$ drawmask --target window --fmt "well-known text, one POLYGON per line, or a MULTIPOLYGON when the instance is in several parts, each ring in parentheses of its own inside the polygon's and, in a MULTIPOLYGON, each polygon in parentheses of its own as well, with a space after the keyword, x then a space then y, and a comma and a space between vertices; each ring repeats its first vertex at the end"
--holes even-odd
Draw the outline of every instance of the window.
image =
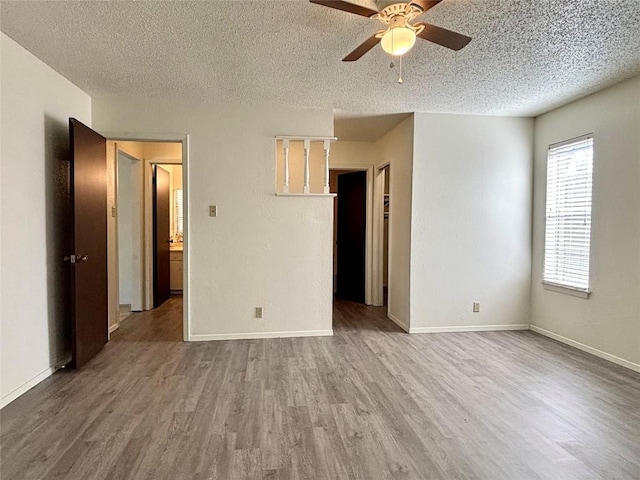
POLYGON ((174 237, 178 242, 182 242, 183 238, 183 189, 177 189, 174 191, 175 199, 174 203, 175 207, 174 222, 174 230, 175 234, 174 237))
POLYGON ((543 284, 548 285, 553 289, 558 286, 563 291, 587 298, 589 293, 590 241, 592 193, 593 142, 592 135, 588 135, 550 146, 547 161, 547 181, 545 247, 543 284))

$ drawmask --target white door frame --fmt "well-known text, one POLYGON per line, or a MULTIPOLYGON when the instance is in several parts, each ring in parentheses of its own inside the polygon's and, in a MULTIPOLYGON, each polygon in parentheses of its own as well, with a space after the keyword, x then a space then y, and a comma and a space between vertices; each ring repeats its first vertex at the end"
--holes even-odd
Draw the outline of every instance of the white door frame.
MULTIPOLYGON (((384 169, 390 166, 390 162, 386 162, 377 166, 376 165, 375 182, 374 217, 374 237, 373 241, 376 258, 375 262, 377 265, 375 272, 377 276, 374 279, 374 305, 378 306, 382 306, 384 302, 384 244, 383 240, 384 234, 384 206, 385 174, 384 169)), ((391 281, 389 277, 387 288, 391 289, 391 281)), ((388 255, 388 264, 391 265, 391 256, 388 255)), ((389 303, 387 299, 387 312, 389 303)), ((389 245, 391 241, 391 237, 389 237, 389 245)), ((391 250, 389 247, 389 254, 391 250)))
MULTIPOLYGON (((114 132, 103 132, 102 135, 111 141, 182 143, 182 159, 155 159, 151 160, 143 159, 143 171, 144 185, 143 199, 145 214, 144 237, 145 263, 145 296, 144 309, 151 309, 153 304, 152 293, 152 281, 153 275, 152 258, 149 254, 149 248, 152 248, 152 233, 148 224, 147 219, 150 214, 151 199, 150 195, 152 187, 151 182, 151 165, 158 163, 164 164, 177 163, 182 163, 183 203, 184 229, 183 272, 183 340, 188 341, 190 337, 190 325, 189 314, 190 296, 188 280, 189 276, 189 193, 188 177, 189 159, 189 136, 184 134, 137 134, 114 132)), ((116 271, 109 274, 118 276, 116 259, 116 271)))
POLYGON ((381 301, 382 297, 377 295, 377 283, 379 278, 381 278, 380 269, 381 265, 377 260, 381 253, 378 252, 379 246, 374 240, 375 217, 374 212, 376 209, 374 200, 376 196, 374 190, 374 166, 341 164, 330 164, 329 170, 356 171, 365 171, 367 179, 366 184, 366 214, 365 237, 365 303, 368 305, 382 305, 381 301))

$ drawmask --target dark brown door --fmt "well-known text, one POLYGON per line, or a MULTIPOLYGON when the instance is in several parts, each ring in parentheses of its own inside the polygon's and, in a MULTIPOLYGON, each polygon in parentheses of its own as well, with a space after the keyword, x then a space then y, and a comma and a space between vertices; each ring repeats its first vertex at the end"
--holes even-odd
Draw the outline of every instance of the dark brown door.
POLYGON ((362 303, 365 301, 365 257, 366 227, 366 172, 345 173, 338 176, 338 186, 337 257, 337 295, 342 298, 362 303))
POLYGON ((153 176, 153 215, 154 249, 153 253, 154 257, 154 280, 153 285, 154 303, 154 307, 158 307, 170 297, 170 245, 169 241, 170 235, 170 177, 168 172, 157 165, 154 165, 153 176))
POLYGON ((108 339, 107 226, 106 139, 72 117, 69 121, 70 130, 71 166, 70 172, 71 178, 72 224, 71 251, 67 260, 71 266, 72 351, 71 368, 80 368, 101 350, 108 339))

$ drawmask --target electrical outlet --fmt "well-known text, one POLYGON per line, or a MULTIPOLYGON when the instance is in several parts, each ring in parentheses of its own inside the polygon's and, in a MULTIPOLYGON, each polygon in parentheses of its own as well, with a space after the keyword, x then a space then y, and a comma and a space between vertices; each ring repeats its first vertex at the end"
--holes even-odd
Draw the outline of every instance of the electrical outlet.
POLYGON ((216 217, 217 215, 217 206, 213 205, 209 206, 209 216, 212 217, 216 217))
POLYGON ((478 302, 473 302, 473 311, 474 313, 478 313, 480 310, 480 303, 478 302))
POLYGON ((255 307, 255 318, 262 319, 263 317, 263 307, 255 307))

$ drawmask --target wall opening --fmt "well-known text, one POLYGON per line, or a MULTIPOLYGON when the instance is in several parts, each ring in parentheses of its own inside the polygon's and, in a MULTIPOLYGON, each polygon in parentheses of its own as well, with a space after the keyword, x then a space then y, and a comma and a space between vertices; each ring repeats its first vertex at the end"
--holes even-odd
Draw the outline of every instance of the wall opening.
MULTIPOLYGON (((109 210, 110 224, 109 247, 109 285, 111 293, 109 297, 109 319, 110 333, 114 331, 135 312, 149 310, 159 306, 158 295, 154 288, 157 282, 157 273, 163 272, 166 282, 167 298, 171 297, 173 302, 182 304, 181 311, 187 311, 183 299, 185 270, 184 265, 185 240, 187 235, 186 214, 186 170, 183 165, 184 144, 180 142, 109 140, 107 161, 110 175, 109 210), (158 235, 157 222, 155 218, 156 190, 154 172, 158 168, 166 179, 163 196, 166 204, 160 219, 163 226, 161 239, 158 235)), ((188 322, 183 318, 184 339, 188 338, 188 322)))

